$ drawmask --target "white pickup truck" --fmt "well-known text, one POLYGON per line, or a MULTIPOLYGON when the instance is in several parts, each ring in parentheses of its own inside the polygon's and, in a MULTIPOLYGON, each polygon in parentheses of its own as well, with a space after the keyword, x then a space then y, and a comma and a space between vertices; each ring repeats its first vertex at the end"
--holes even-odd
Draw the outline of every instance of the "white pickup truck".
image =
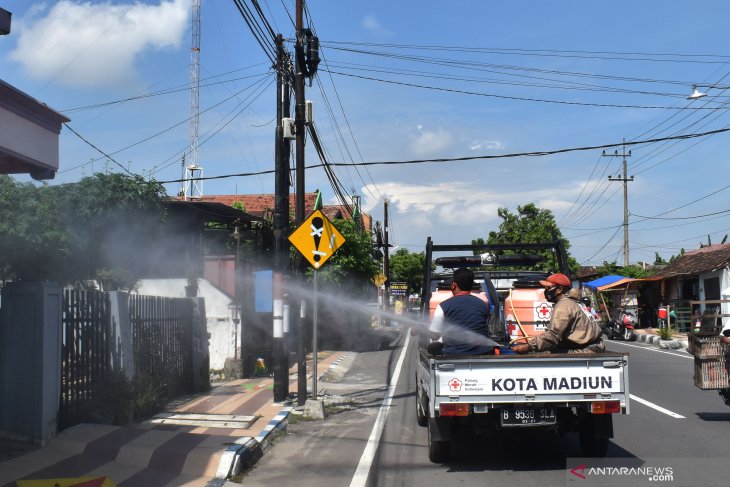
POLYGON ((433 356, 420 348, 417 374, 416 406, 418 425, 428 426, 428 448, 430 461, 438 463, 448 460, 451 440, 462 430, 485 433, 499 429, 526 428, 549 428, 564 432, 578 432, 584 456, 605 456, 609 438, 613 437, 612 414, 629 414, 629 400, 628 354, 619 353, 553 354, 458 356, 433 356))
MULTIPOLYGON (((511 354, 474 356, 466 355, 430 355, 425 349, 425 338, 419 344, 419 366, 417 370, 416 412, 418 425, 428 426, 429 457, 434 463, 448 460, 451 440, 462 431, 488 433, 497 429, 539 428, 578 433, 584 456, 604 456, 613 431, 613 414, 629 414, 629 390, 628 353, 511 354)), ((437 304, 451 295, 450 289, 440 283, 450 283, 450 276, 432 274, 432 263, 447 268, 470 266, 480 267, 476 272, 480 284, 471 292, 486 298, 493 310, 487 327, 490 337, 510 352, 509 344, 515 340, 507 326, 509 312, 514 310, 514 305, 505 310, 507 301, 513 298, 514 284, 524 278, 535 280, 540 277, 533 264, 545 259, 553 260, 551 267, 567 273, 567 258, 562 241, 532 244, 489 244, 435 245, 429 236, 426 247, 422 303, 423 317, 429 319, 437 304), (468 251, 466 256, 434 258, 434 253, 468 251), (505 289, 495 287, 492 280, 505 281, 512 276, 512 283, 505 289), (526 265, 530 270, 522 272, 514 269, 526 265)), ((519 325, 522 335, 538 333, 537 327, 519 325)), ((540 291, 540 299, 532 303, 537 308, 547 305, 540 291)))

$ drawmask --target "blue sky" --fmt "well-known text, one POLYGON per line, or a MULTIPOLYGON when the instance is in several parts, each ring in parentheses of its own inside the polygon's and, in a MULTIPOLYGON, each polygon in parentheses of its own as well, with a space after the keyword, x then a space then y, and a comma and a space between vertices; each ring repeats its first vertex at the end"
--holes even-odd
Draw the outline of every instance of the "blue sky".
MULTIPOLYGON (((717 0, 694 5, 678 1, 468 1, 369 1, 308 1, 310 24, 322 42, 323 63, 306 97, 314 102, 315 121, 331 162, 393 161, 499 155, 595 146, 705 132, 730 127, 730 59, 729 2, 717 0), (693 84, 708 85, 706 98, 686 100, 693 84)), ((72 118, 70 127, 113 158, 113 162, 65 128, 61 136, 61 169, 52 184, 72 182, 94 172, 127 170, 166 182, 182 176, 180 157, 189 145, 190 0, 33 2, 6 0, 2 6, 13 13, 12 34, 0 38, 0 78, 72 118)), ((498 227, 497 209, 532 203, 553 211, 574 256, 584 265, 623 259, 623 203, 621 183, 607 181, 620 170, 621 160, 595 149, 538 157, 518 157, 335 169, 346 192, 361 195, 365 211, 382 221, 384 197, 391 201, 391 239, 397 246, 420 252, 430 234, 436 243, 466 243, 498 227)), ((272 170, 275 97, 271 64, 231 0, 203 0, 201 14, 200 163, 205 177, 272 170)), ((729 132, 708 137, 631 146, 629 196, 631 261, 653 261, 655 251, 665 258, 710 240, 718 244, 730 230, 729 132)), ((206 180, 204 194, 273 193, 273 175, 206 180)), ((292 39, 294 0, 259 0, 272 29, 292 39)), ((320 188, 332 203, 335 196, 321 168, 307 171, 307 192, 320 188)), ((309 143, 307 164, 320 162, 309 143)), ((179 183, 166 184, 168 194, 176 194, 179 183)))

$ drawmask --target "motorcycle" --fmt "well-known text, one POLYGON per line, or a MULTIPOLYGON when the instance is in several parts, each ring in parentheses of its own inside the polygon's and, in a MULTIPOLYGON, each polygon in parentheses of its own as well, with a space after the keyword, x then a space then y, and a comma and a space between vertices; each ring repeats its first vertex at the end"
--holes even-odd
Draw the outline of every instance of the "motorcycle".
POLYGON ((635 331, 637 321, 634 314, 625 310, 620 310, 617 319, 610 319, 608 323, 604 326, 603 330, 609 340, 614 340, 635 341, 637 338, 635 331))

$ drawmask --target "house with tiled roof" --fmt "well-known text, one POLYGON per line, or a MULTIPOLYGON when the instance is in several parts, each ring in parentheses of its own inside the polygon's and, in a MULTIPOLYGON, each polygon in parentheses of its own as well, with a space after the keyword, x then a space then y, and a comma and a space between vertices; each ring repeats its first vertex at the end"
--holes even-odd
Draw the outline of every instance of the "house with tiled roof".
MULTIPOLYGON (((703 247, 699 249, 687 251, 673 262, 657 272, 653 276, 662 278, 662 293, 666 300, 677 301, 711 301, 700 304, 697 308, 701 313, 714 312, 730 315, 730 302, 719 303, 719 301, 730 301, 730 244, 718 244, 703 247)), ((722 322, 727 323, 730 317, 724 317, 722 322)))
MULTIPOLYGON (((264 219, 269 221, 273 219, 275 200, 275 194, 247 194, 243 195, 208 195, 198 199, 197 201, 215 202, 238 208, 247 213, 264 219)), ((321 210, 329 220, 340 219, 352 220, 352 208, 342 205, 324 205, 321 210)), ((304 203, 306 216, 314 210, 318 193, 314 192, 305 194, 304 203)), ((370 215, 361 213, 360 216, 362 220, 363 227, 367 232, 372 232, 372 219, 370 215)), ((290 213, 293 215, 296 202, 296 195, 290 194, 289 199, 290 213)))

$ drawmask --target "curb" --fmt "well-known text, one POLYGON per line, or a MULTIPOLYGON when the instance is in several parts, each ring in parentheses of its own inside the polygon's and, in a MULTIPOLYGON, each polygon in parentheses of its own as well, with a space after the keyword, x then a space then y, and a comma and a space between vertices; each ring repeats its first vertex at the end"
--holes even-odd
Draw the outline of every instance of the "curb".
POLYGON ((688 343, 686 339, 674 339, 669 341, 669 344, 664 344, 660 337, 658 335, 642 334, 637 334, 637 342, 641 342, 656 346, 660 348, 675 349, 684 349, 688 347, 688 343))
POLYGON ((253 466, 263 455, 264 451, 269 445, 269 438, 274 430, 285 430, 288 423, 288 417, 294 407, 286 406, 273 418, 269 422, 255 438, 249 436, 241 437, 228 447, 221 457, 216 475, 216 479, 225 479, 238 474, 244 469, 253 466))
MULTIPOLYGON (((255 438, 248 436, 240 438, 230 445, 221 457, 215 479, 226 479, 238 474, 245 468, 251 467, 262 457, 264 452, 270 445, 270 436, 276 430, 285 431, 289 423, 288 419, 294 406, 285 406, 280 411, 261 431, 255 438)), ((327 376, 334 373, 339 368, 349 368, 356 354, 348 352, 344 354, 336 360, 325 370, 319 374, 318 380, 322 380, 327 376), (347 367, 339 367, 343 364, 347 367)))

